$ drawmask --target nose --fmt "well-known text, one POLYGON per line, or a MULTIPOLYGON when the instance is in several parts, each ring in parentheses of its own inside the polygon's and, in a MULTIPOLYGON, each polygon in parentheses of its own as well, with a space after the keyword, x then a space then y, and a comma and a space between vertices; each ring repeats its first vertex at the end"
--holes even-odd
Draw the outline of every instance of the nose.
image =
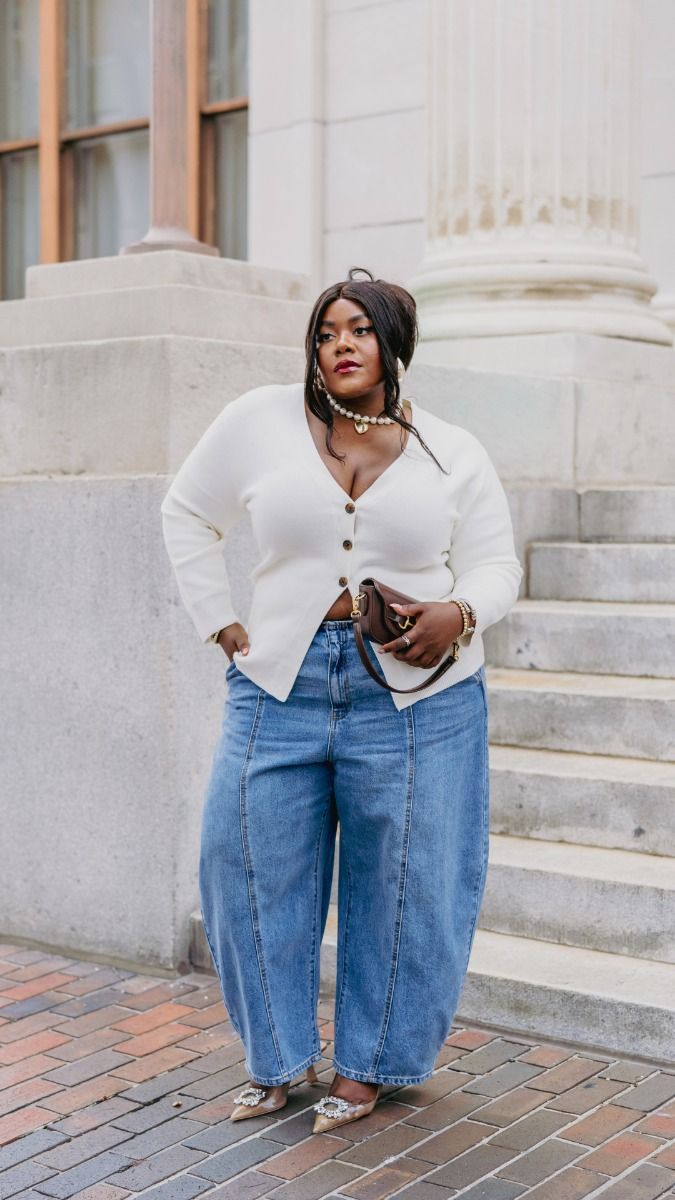
POLYGON ((346 345, 347 346, 351 346, 351 338, 349 330, 344 330, 338 333, 336 343, 336 348, 341 348, 346 345))

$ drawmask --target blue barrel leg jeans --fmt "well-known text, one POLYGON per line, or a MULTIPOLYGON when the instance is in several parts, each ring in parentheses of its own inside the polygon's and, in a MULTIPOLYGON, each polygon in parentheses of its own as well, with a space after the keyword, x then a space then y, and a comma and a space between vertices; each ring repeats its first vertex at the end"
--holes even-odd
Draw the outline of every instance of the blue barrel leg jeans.
MULTIPOLYGON (((384 1084, 418 1083, 430 1077, 439 1050, 450 1029, 464 978, 485 882, 488 852, 487 702, 483 667, 467 679, 398 711, 390 694, 370 679, 359 658, 349 620, 331 620, 320 624, 286 702, 280 702, 253 682, 232 661, 225 670, 228 690, 203 811, 199 877, 204 926, 230 1018, 244 1045, 249 1076, 260 1084, 275 1085, 292 1079, 321 1057, 316 1011, 319 989, 319 952, 329 904, 337 823, 340 829, 334 1069, 349 1078, 384 1084)), ((377 652, 367 643, 373 662, 379 666, 377 652)))

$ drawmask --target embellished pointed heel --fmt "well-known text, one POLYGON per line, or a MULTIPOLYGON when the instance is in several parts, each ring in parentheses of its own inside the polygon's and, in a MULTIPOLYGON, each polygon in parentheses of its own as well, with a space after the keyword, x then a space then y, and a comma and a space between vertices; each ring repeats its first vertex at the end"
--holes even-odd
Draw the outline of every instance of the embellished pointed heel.
POLYGON ((312 1133, 318 1133, 329 1132, 342 1125, 358 1120, 372 1112, 379 1098, 381 1089, 379 1085, 375 1096, 371 1101, 353 1104, 341 1097, 325 1095, 314 1107, 317 1114, 314 1121, 312 1133))
MULTIPOLYGON (((287 1104, 289 1087, 298 1085, 304 1080, 300 1079, 293 1084, 289 1081, 280 1085, 271 1086, 253 1083, 244 1088, 240 1094, 234 1098, 235 1107, 230 1116, 232 1122, 268 1114, 283 1108, 287 1104)), ((319 1082, 314 1066, 310 1064, 305 1073, 305 1078, 307 1082, 314 1084, 319 1082)))

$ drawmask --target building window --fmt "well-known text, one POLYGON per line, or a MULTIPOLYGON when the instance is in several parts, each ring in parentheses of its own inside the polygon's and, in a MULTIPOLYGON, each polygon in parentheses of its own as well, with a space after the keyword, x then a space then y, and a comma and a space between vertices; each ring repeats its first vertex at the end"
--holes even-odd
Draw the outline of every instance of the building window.
POLYGON ((201 235, 204 241, 217 246, 224 256, 242 259, 247 258, 248 76, 248 0, 208 0, 208 24, 205 102, 202 106, 202 182, 201 235))
POLYGON ((72 257, 79 259, 117 254, 121 247, 140 240, 147 231, 149 206, 149 138, 147 129, 79 141, 73 147, 74 244, 72 257))
POLYGON ((63 107, 62 194, 65 199, 61 234, 61 257, 82 259, 117 254, 122 246, 140 239, 148 229, 149 217, 150 0, 66 0, 65 58, 62 101, 63 107))
POLYGON ((0 193, 2 197, 0 258, 1 264, 1 294, 6 300, 23 297, 26 267, 37 264, 39 257, 38 180, 37 150, 26 150, 3 154, 0 160, 0 193))
MULTIPOLYGON (((143 237, 149 226, 150 0, 57 0, 41 5, 39 0, 0 0, 0 299, 24 295, 25 268, 34 263, 111 255, 143 237)), ((195 57, 189 68, 200 83, 194 99, 194 120, 201 125, 192 176, 199 212, 199 227, 193 235, 218 247, 225 256, 244 259, 247 255, 248 0, 185 0, 201 31, 189 53, 195 57)))
POLYGON ((67 28, 66 46, 65 125, 67 129, 106 125, 149 115, 150 107, 150 33, 149 0, 67 0, 66 18, 67 28))
POLYGON ((224 256, 234 258, 245 259, 247 255, 247 154, 248 112, 246 108, 215 117, 214 158, 215 177, 214 182, 214 227, 212 243, 218 246, 224 256))
POLYGON ((237 97, 245 97, 248 91, 248 0, 208 0, 208 39, 207 102, 212 103, 229 101, 237 97))
POLYGON ((29 138, 38 138, 38 116, 39 0, 3 0, 0 4, 0 142, 29 138))
POLYGON ((39 100, 38 61, 39 0, 0 0, 0 296, 11 299, 23 296, 25 270, 39 260, 39 218, 37 161, 39 100))

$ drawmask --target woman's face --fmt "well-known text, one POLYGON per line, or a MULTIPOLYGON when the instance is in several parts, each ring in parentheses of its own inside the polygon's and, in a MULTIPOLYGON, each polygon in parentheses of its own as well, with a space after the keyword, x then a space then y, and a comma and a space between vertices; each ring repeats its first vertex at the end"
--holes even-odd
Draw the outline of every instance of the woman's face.
POLYGON ((382 382, 383 372, 378 341, 371 321, 361 303, 342 297, 329 304, 324 313, 322 322, 317 331, 317 354, 319 367, 329 393, 337 400, 343 401, 359 397, 377 388, 382 382), (335 370, 347 361, 357 364, 355 370, 335 370))

